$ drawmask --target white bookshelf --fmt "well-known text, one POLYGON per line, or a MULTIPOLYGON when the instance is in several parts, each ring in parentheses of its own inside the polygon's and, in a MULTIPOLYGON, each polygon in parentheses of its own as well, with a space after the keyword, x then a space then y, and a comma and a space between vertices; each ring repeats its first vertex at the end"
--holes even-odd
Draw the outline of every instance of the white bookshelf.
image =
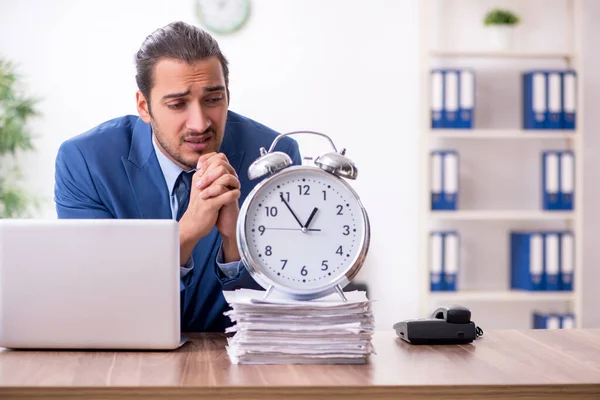
MULTIPOLYGON (((434 306, 440 302, 457 304, 474 302, 520 308, 529 302, 564 303, 569 310, 575 313, 576 327, 582 327, 583 239, 583 226, 584 214, 582 198, 583 178, 583 150, 584 146, 583 103, 584 73, 580 56, 582 47, 582 0, 567 0, 566 26, 567 30, 567 41, 571 48, 567 51, 526 51, 448 50, 433 48, 431 36, 438 22, 431 16, 440 2, 433 0, 420 1, 420 91, 422 95, 420 101, 420 180, 421 184, 420 203, 419 244, 420 310, 421 316, 428 316, 434 306), (519 125, 506 129, 481 128, 475 124, 473 129, 431 129, 430 98, 429 82, 431 69, 443 65, 445 61, 464 60, 487 59, 498 64, 500 70, 505 62, 534 63, 537 68, 545 62, 561 62, 564 68, 574 68, 577 73, 577 117, 575 130, 523 130, 519 125), (470 225, 467 229, 479 229, 486 224, 498 224, 509 226, 514 223, 561 223, 575 235, 575 278, 573 291, 563 292, 500 290, 460 290, 453 292, 430 292, 429 262, 430 258, 429 237, 433 223, 444 223, 450 231, 454 229, 452 224, 462 222, 480 221, 479 225, 470 225), (549 147, 575 151, 575 202, 573 211, 518 210, 481 210, 461 209, 459 199, 459 211, 432 211, 430 205, 430 151, 446 141, 443 147, 452 146, 456 142, 477 141, 482 145, 494 146, 499 141, 514 142, 515 146, 541 141, 549 147)), ((476 98, 475 113, 480 104, 476 98)), ((541 185, 539 178, 532 185, 541 185)), ((487 162, 483 156, 479 162, 487 162)), ((503 248, 496 251, 510 251, 503 248)), ((520 92, 514 96, 521 96, 520 92)))
POLYGON ((574 220, 576 215, 574 211, 560 211, 520 210, 458 210, 456 211, 433 211, 429 212, 429 217, 435 219, 453 221, 542 221, 557 221, 574 220))
POLYGON ((466 291, 448 292, 432 292, 431 295, 433 299, 449 302, 490 301, 517 302, 529 302, 538 301, 559 302, 572 301, 575 295, 571 292, 520 291, 516 290, 483 290, 479 291, 473 290, 464 290, 466 291))
POLYGON ((533 52, 511 51, 454 51, 432 50, 428 53, 430 57, 447 58, 498 58, 500 59, 504 58, 527 59, 555 59, 559 58, 564 59, 573 59, 577 58, 576 53, 566 52, 533 52))
POLYGON ((569 130, 555 130, 550 132, 542 130, 503 129, 445 129, 441 130, 431 130, 430 134, 432 138, 441 139, 507 139, 530 140, 576 140, 579 136, 575 131, 569 130))

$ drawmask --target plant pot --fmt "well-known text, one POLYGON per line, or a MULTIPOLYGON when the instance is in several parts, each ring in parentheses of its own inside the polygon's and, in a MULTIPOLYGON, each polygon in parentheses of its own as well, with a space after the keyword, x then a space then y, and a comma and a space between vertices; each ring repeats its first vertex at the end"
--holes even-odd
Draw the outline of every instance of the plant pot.
POLYGON ((510 25, 494 25, 486 27, 488 34, 488 39, 491 46, 494 50, 509 50, 512 46, 514 26, 510 25))

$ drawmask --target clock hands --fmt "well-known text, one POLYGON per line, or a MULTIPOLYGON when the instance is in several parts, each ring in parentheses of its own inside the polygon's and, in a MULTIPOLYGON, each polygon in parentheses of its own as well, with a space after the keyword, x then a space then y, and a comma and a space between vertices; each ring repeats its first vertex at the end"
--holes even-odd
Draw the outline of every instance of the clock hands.
POLYGON ((300 221, 294 212, 284 198, 283 193, 280 193, 280 197, 282 201, 286 206, 300 226, 300 228, 304 228, 303 224, 300 221))
MULTIPOLYGON (((275 230, 294 231, 302 231, 302 229, 298 228, 266 228, 265 226, 265 230, 275 230)), ((308 231, 321 231, 321 229, 312 228, 310 229, 305 229, 308 231)))
POLYGON ((318 210, 318 209, 316 206, 311 213, 305 225, 304 226, 305 229, 307 229, 312 221, 318 210))
MULTIPOLYGON (((317 206, 313 209, 305 225, 303 225, 288 203, 285 199, 282 192, 280 194, 281 200, 285 205, 300 226, 300 230, 304 233, 308 231, 320 231, 320 229, 310 229, 308 228, 310 224, 314 218, 318 210, 317 206)), ((292 230, 292 229, 284 228, 269 228, 269 229, 292 230)), ((297 230, 298 229, 293 229, 293 230, 297 230)))

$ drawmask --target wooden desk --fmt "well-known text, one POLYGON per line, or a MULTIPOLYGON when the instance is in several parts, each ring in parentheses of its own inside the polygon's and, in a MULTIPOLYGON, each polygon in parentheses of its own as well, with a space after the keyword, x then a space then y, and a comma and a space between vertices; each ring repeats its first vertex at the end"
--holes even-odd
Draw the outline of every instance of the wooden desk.
POLYGON ((376 332, 373 342, 378 354, 371 357, 369 364, 358 366, 278 365, 256 366, 231 364, 224 349, 225 336, 214 334, 200 334, 176 352, 140 352, 0 351, 0 398, 22 399, 91 398, 197 399, 208 398, 298 399, 305 398, 350 399, 416 398, 461 399, 466 397, 504 399, 527 395, 529 399, 600 399, 600 330, 570 330, 490 331, 472 345, 430 347, 410 345, 396 338, 394 331, 376 332))

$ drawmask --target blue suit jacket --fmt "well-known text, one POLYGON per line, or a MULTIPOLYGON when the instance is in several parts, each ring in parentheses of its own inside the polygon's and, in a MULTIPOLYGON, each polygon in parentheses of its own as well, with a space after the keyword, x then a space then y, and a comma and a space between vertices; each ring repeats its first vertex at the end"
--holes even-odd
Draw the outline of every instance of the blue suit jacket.
MULTIPOLYGON (((56 160, 55 181, 55 201, 58 218, 76 218, 167 219, 172 218, 168 190, 151 141, 151 127, 136 116, 124 116, 106 122, 86 132, 66 141, 60 146, 56 160)), ((239 275, 227 279, 217 266, 216 256, 222 240, 215 227, 209 235, 200 240, 193 251, 194 269, 182 279, 181 308, 181 319, 182 331, 214 331, 221 332, 232 323, 222 313, 229 308, 221 291, 244 287, 260 288, 249 275, 241 262, 239 275)), ((249 181, 247 177, 248 166, 259 156, 260 146, 269 149, 278 132, 229 110, 221 150, 227 157, 238 174, 241 185, 240 206, 248 194, 260 180, 249 181)), ((278 142, 276 150, 286 152, 296 164, 301 164, 297 142, 285 136, 278 142)))

